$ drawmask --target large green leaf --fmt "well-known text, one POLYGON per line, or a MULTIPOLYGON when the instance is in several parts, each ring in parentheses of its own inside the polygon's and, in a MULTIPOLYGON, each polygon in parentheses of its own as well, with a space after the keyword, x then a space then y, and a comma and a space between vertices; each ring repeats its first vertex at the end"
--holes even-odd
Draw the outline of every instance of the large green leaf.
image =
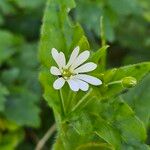
POLYGON ((147 128, 150 123, 150 95, 149 90, 150 92, 150 73, 149 75, 145 77, 143 81, 137 86, 127 93, 123 95, 123 97, 125 100, 132 108, 135 112, 138 117, 144 122, 147 128))
MULTIPOLYGON (((52 85, 54 81, 55 77, 50 74, 49 72, 50 66, 55 65, 54 61, 51 55, 51 49, 54 47, 60 51, 60 50, 64 52, 65 53, 67 58, 68 58, 74 47, 78 46, 79 45, 82 51, 83 50, 89 48, 89 45, 87 40, 84 36, 83 32, 81 28, 78 24, 74 25, 70 20, 68 16, 68 10, 74 7, 75 5, 74 0, 70 1, 68 0, 64 1, 56 0, 49 0, 47 4, 47 5, 44 17, 42 29, 41 34, 41 39, 39 53, 39 57, 42 64, 42 66, 40 74, 40 80, 45 90, 44 95, 45 99, 48 101, 49 105, 57 109, 55 110, 60 111, 60 108, 58 108, 60 101, 59 97, 58 96, 58 91, 54 90, 52 85)), ((66 89, 65 93, 68 91, 66 89)))

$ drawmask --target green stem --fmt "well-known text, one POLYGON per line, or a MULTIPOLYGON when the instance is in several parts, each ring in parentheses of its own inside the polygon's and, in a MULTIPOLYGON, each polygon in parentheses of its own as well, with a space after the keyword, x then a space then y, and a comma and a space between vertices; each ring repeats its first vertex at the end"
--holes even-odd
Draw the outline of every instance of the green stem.
POLYGON ((100 31, 101 43, 102 47, 106 45, 106 40, 104 28, 104 20, 102 15, 100 18, 100 31))
POLYGON ((62 106, 62 110, 64 114, 65 116, 66 114, 65 105, 63 96, 62 91, 60 88, 60 98, 62 106))
POLYGON ((92 90, 91 88, 90 90, 83 98, 82 96, 82 100, 81 98, 78 103, 73 107, 72 112, 73 112, 79 108, 80 106, 89 95, 91 94, 92 90))
POLYGON ((114 81, 107 84, 108 86, 111 85, 115 84, 119 84, 123 81, 120 80, 118 81, 114 81))
MULTIPOLYGON (((102 15, 100 18, 100 32, 101 42, 101 46, 104 47, 106 46, 106 38, 104 24, 104 19, 102 15)), ((102 61, 100 62, 102 62, 101 66, 103 69, 104 71, 106 68, 106 63, 107 55, 107 51, 105 51, 104 55, 103 53, 102 61)))
POLYGON ((66 110, 69 112, 70 112, 70 110, 72 107, 72 103, 74 100, 76 96, 76 93, 75 93, 71 91, 70 93, 71 93, 68 97, 67 103, 68 102, 66 110))

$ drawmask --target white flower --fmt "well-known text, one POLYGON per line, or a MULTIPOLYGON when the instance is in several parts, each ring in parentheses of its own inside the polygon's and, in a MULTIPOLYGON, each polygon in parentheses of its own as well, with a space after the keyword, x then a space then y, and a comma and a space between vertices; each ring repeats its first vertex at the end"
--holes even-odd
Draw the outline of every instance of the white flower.
POLYGON ((95 70, 97 66, 95 63, 91 62, 90 62, 83 64, 89 57, 90 56, 90 52, 86 50, 87 51, 83 51, 80 55, 79 52, 79 46, 77 46, 73 51, 67 64, 66 65, 66 60, 65 56, 63 52, 59 52, 54 48, 52 48, 52 51, 51 51, 53 59, 54 59, 58 66, 59 67, 52 66, 50 69, 51 74, 58 76, 58 79, 54 82, 53 87, 58 90, 59 89, 61 89, 65 83, 66 82, 68 82, 69 86, 73 91, 77 91, 80 89, 83 91, 87 91, 89 88, 89 84, 91 84, 97 86, 102 84, 102 81, 95 77, 85 74, 83 74, 94 70, 95 70), (82 64, 84 65, 81 65, 82 64))

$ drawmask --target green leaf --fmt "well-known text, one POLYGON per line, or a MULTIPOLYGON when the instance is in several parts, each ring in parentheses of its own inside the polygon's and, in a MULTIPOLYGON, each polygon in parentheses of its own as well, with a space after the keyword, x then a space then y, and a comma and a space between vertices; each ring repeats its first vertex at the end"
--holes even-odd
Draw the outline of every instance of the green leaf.
MULTIPOLYGON (((105 143, 111 146, 110 147, 110 148, 115 149, 123 149, 122 146, 123 148, 126 144, 127 150, 129 147, 133 149, 136 147, 138 149, 143 146, 147 148, 147 146, 143 144, 146 139, 146 131, 143 122, 140 121, 135 115, 133 111, 124 101, 118 99, 114 99, 111 101, 107 102, 99 101, 98 99, 90 102, 82 111, 76 112, 76 114, 69 119, 65 125, 65 122, 62 126, 61 131, 62 135, 61 136, 62 139, 65 144, 65 149, 68 149, 85 146, 88 145, 89 142, 94 143, 105 143), (74 140, 78 138, 78 141, 74 140)), ((91 144, 91 148, 95 148, 93 144, 93 147, 91 144)))
POLYGON ((0 24, 1 26, 4 22, 4 19, 2 15, 0 13, 0 24))
POLYGON ((6 97, 9 93, 7 88, 0 83, 0 112, 3 111, 4 111, 5 105, 6 97))
POLYGON ((93 54, 90 59, 91 61, 97 64, 98 64, 97 69, 93 72, 96 73, 96 72, 99 73, 97 72, 101 73, 99 72, 105 71, 106 67, 105 69, 106 65, 106 60, 104 58, 106 57, 107 49, 109 46, 107 45, 100 48, 100 49, 93 53, 93 54))
POLYGON ((1 75, 1 79, 3 82, 4 83, 9 86, 10 86, 10 83, 12 85, 15 80, 19 77, 19 72, 21 71, 17 68, 12 68, 8 70, 4 70, 1 75))
POLYGON ((65 2, 59 2, 59 0, 53 1, 55 0, 49 0, 47 4, 46 10, 44 15, 44 19, 42 27, 41 36, 40 48, 39 53, 39 57, 41 61, 44 66, 49 67, 51 64, 52 66, 52 58, 50 54, 51 53, 51 49, 54 47, 60 51, 60 50, 64 52, 66 55, 69 54, 78 43, 82 37, 83 36, 83 32, 80 26, 78 25, 73 25, 69 20, 67 10, 68 8, 72 8, 74 5, 72 6, 71 4, 71 6, 65 2))
POLYGON ((135 115, 132 109, 123 101, 118 99, 114 99, 114 100, 108 103, 109 102, 99 102, 98 100, 94 102, 92 102, 84 109, 91 114, 91 121, 93 125, 94 129, 94 131, 99 137, 103 139, 114 147, 114 149, 121 149, 121 147, 125 144, 130 145, 128 146, 134 147, 134 145, 142 145, 146 138, 146 131, 144 125, 135 115))
POLYGON ((150 121, 150 95, 149 90, 150 92, 150 85, 149 87, 150 81, 150 74, 146 76, 139 85, 132 89, 127 93, 123 95, 124 100, 130 105, 135 112, 136 115, 144 122, 146 127, 150 124, 149 119, 150 121))
POLYGON ((11 2, 5 1, 0 1, 0 8, 3 14, 11 14, 15 12, 15 10, 11 4, 9 3, 11 2))
POLYGON ((18 50, 16 49, 19 44, 20 46, 20 44, 22 40, 21 38, 13 35, 9 32, 8 31, 4 31, 0 30, 0 40, 1 38, 0 43, 0 64, 1 66, 2 62, 6 60, 11 56, 18 50))
POLYGON ((12 92, 8 98, 7 102, 6 102, 4 115, 5 115, 7 119, 12 121, 19 125, 24 126, 22 125, 27 126, 38 127, 40 124, 39 111, 40 113, 39 107, 37 105, 37 99, 38 101, 37 95, 36 95, 32 92, 31 92, 26 89, 22 87, 15 87, 17 88, 13 88, 11 92, 12 92))
POLYGON ((97 150, 113 150, 112 147, 105 143, 87 143, 85 144, 80 146, 75 150, 94 150, 92 149, 97 150))
MULTIPOLYGON (((54 108, 60 113, 60 108, 58 108, 60 101, 59 97, 58 96, 58 91, 53 89, 53 83, 55 79, 55 77, 50 74, 49 71, 50 67, 55 64, 53 59, 51 55, 51 49, 54 47, 60 51, 60 50, 64 52, 67 58, 71 53, 73 49, 73 48, 79 45, 82 51, 83 50, 89 48, 89 45, 87 40, 80 25, 76 24, 73 24, 68 16, 68 9, 72 9, 75 5, 73 0, 71 1, 67 0, 63 1, 57 0, 49 0, 47 4, 46 10, 44 15, 44 19, 42 27, 41 35, 41 39, 39 53, 39 58, 42 64, 42 67, 39 78, 45 90, 44 94, 44 98, 48 101, 49 105, 54 108)), ((67 89, 65 93, 68 91, 67 89)))
POLYGON ((23 140, 24 136, 24 134, 23 130, 20 129, 12 132, 8 132, 7 134, 1 135, 0 133, 0 148, 3 150, 15 150, 19 143, 23 140))
POLYGON ((114 31, 113 29, 111 20, 112 16, 109 14, 113 14, 112 13, 111 11, 110 13, 107 7, 108 16, 103 6, 106 3, 101 1, 101 2, 97 0, 93 1, 89 0, 84 1, 78 0, 77 3, 78 3, 75 14, 78 21, 87 28, 89 32, 92 31, 94 31, 95 35, 98 36, 99 36, 101 31, 100 30, 100 17, 103 16, 104 18, 103 22, 104 24, 104 30, 106 37, 107 40, 112 41, 114 40, 114 31), (86 10, 85 8, 86 6, 86 10))
POLYGON ((39 8, 41 7, 39 6, 45 5, 43 4, 47 1, 45 0, 39 0, 33 1, 27 0, 25 1, 15 0, 11 2, 15 4, 15 5, 19 5, 17 6, 24 9, 29 9, 33 10, 39 8))
POLYGON ((100 99, 107 99, 119 94, 125 90, 127 89, 127 88, 123 86, 123 79, 127 77, 133 77, 139 82, 150 70, 150 63, 148 62, 144 62, 142 63, 136 64, 123 67, 117 68, 112 69, 107 71, 102 74, 99 75, 99 78, 102 79, 103 83, 103 85, 98 88, 97 87, 93 89, 97 89, 96 92, 100 99))
POLYGON ((108 0, 108 2, 111 8, 116 12, 118 13, 116 14, 123 15, 127 15, 133 13, 139 13, 139 11, 141 11, 137 0, 131 0, 133 1, 127 0, 117 0, 119 1, 113 0, 108 0))

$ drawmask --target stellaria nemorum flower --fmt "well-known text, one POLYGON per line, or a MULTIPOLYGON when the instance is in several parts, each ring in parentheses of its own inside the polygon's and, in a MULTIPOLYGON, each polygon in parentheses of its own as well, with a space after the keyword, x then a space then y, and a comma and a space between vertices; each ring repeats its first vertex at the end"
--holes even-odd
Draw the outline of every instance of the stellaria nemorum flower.
POLYGON ((53 85, 54 89, 61 89, 65 83, 66 82, 68 83, 70 88, 74 91, 78 91, 80 89, 83 91, 87 91, 89 88, 89 84, 97 86, 102 84, 102 81, 99 79, 90 75, 85 74, 85 73, 90 72, 96 69, 97 66, 98 65, 92 62, 88 62, 84 64, 83 63, 89 58, 90 54, 90 53, 88 50, 84 51, 80 54, 79 53, 79 46, 77 46, 73 51, 69 59, 68 63, 66 63, 66 59, 64 54, 63 52, 59 52, 54 48, 52 48, 52 51, 51 51, 53 59, 54 59, 58 66, 59 67, 53 66, 50 69, 51 74, 58 76, 58 79, 56 79, 53 85))

